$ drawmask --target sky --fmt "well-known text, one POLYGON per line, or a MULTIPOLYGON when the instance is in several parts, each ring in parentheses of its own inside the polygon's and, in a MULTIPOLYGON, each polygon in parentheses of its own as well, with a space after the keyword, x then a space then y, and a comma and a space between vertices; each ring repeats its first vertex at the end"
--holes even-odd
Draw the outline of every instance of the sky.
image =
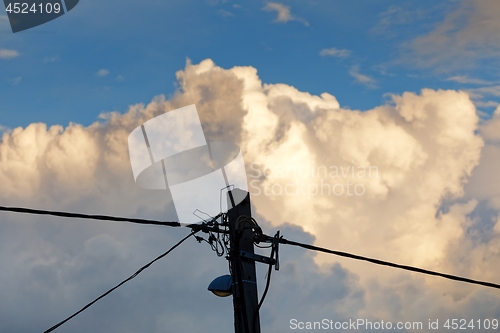
MULTIPOLYGON (((492 1, 278 1, 123 1, 116 3, 82 0, 71 12, 41 26, 13 34, 5 13, 0 18, 0 205, 167 220, 177 220, 174 203, 166 191, 141 189, 134 183, 127 143, 128 135, 145 121, 178 108, 195 103, 207 141, 230 141, 239 145, 244 158, 254 217, 268 235, 279 229, 286 238, 328 248, 500 284, 500 166, 500 3, 492 1)), ((185 229, 0 213, 0 332, 41 332, 64 319, 162 253, 190 231, 185 229)), ((500 291, 311 252, 282 245, 280 249, 281 270, 272 274, 270 291, 261 310, 262 332, 290 332, 292 318, 305 323, 327 319, 339 322, 361 319, 377 322, 423 322, 423 329, 385 330, 393 332, 429 332, 428 323, 438 321, 442 332, 447 319, 474 320, 478 333, 477 321, 500 320, 500 291)), ((232 299, 215 297, 205 289, 215 277, 229 273, 226 260, 217 257, 208 245, 190 239, 174 252, 60 328, 56 332, 148 332, 233 331, 232 299)), ((263 291, 266 268, 258 265, 259 293, 263 291)))

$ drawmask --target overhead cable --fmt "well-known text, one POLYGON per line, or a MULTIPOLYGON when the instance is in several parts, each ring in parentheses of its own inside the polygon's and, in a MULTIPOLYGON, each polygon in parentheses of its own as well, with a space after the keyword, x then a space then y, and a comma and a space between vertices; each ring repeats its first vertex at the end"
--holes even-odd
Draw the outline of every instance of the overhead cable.
POLYGON ((468 283, 480 285, 493 288, 500 289, 500 285, 494 283, 475 280, 470 279, 453 275, 441 273, 424 269, 411 266, 403 265, 377 259, 370 258, 357 255, 349 253, 331 250, 324 248, 280 238, 280 243, 285 244, 296 246, 315 251, 322 252, 335 255, 349 258, 359 260, 367 261, 375 264, 392 267, 424 274, 438 276, 449 279, 468 283))
MULTIPOLYGON (((476 280, 448 274, 432 271, 416 267, 405 265, 357 255, 345 252, 331 250, 311 245, 288 240, 281 237, 279 240, 280 243, 301 247, 307 249, 326 253, 358 260, 367 261, 376 264, 420 273, 430 275, 438 276, 449 279, 493 288, 500 289, 500 285, 494 283, 476 280)), ((40 215, 49 215, 61 217, 89 219, 135 223, 142 224, 159 225, 177 227, 182 225, 178 222, 169 222, 154 220, 120 217, 101 215, 92 215, 76 213, 31 209, 18 207, 10 207, 0 206, 0 211, 4 211, 40 215)), ((202 231, 207 232, 212 232, 227 233, 227 231, 216 227, 205 224, 192 224, 186 226, 192 228, 194 232, 202 231)), ((217 219, 219 215, 211 220, 211 222, 217 219)), ((273 239, 267 236, 266 239, 273 239)))
POLYGON ((121 222, 126 222, 142 224, 157 225, 177 227, 182 225, 178 222, 167 222, 154 220, 131 218, 117 217, 113 216, 99 215, 93 215, 55 211, 41 210, 18 207, 10 207, 0 206, 0 211, 4 211, 22 213, 28 214, 45 215, 49 215, 61 217, 88 219, 101 220, 121 222))

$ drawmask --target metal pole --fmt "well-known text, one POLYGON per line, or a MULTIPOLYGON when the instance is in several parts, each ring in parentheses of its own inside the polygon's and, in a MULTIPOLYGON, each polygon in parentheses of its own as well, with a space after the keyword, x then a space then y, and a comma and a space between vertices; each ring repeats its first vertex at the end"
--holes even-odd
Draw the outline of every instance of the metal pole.
POLYGON ((229 192, 228 205, 236 199, 246 195, 242 201, 227 212, 228 217, 230 236, 230 246, 231 252, 230 257, 231 271, 233 282, 233 295, 234 317, 235 333, 260 333, 260 320, 258 312, 258 300, 255 261, 241 258, 241 252, 254 254, 254 239, 253 231, 245 217, 251 217, 250 195, 245 191, 235 189, 229 192))

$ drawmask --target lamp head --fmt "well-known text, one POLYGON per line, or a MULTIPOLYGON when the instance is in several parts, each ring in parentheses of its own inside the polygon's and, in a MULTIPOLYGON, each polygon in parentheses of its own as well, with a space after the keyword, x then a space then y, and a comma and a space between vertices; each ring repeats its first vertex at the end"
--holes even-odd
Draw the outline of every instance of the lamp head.
POLYGON ((212 281, 208 287, 208 290, 220 297, 226 297, 232 295, 232 279, 231 275, 225 275, 218 277, 212 281))

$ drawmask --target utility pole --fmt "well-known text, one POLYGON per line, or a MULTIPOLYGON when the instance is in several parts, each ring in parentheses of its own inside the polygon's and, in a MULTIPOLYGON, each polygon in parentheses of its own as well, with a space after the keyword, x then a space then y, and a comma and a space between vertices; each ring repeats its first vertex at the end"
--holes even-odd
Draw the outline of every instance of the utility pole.
POLYGON ((251 213, 250 194, 239 189, 235 189, 228 192, 228 206, 233 208, 229 209, 227 214, 229 223, 230 247, 231 252, 229 258, 231 269, 232 280, 235 333, 260 333, 260 320, 258 312, 258 299, 255 262, 254 245, 254 231, 250 222, 251 213), (236 198, 241 199, 242 195, 246 197, 238 204, 234 205, 236 198))

